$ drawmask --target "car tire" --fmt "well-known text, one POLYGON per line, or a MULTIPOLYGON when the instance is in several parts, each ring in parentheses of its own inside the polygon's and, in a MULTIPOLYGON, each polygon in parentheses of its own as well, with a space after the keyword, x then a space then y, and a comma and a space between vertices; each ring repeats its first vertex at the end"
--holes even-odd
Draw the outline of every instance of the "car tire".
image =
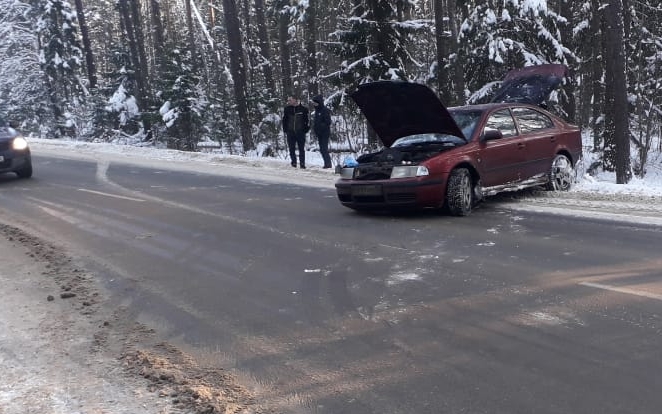
POLYGON ((28 165, 19 170, 15 171, 15 172, 19 178, 29 178, 32 176, 33 172, 32 166, 33 165, 29 164, 28 165))
POLYGON ((473 203, 473 187, 471 175, 468 169, 464 168, 459 168, 452 171, 449 178, 446 195, 446 201, 448 209, 451 215, 458 216, 467 216, 471 211, 473 203))
POLYGON ((568 191, 576 179, 576 173, 571 161, 570 161, 568 157, 562 154, 557 154, 553 161, 550 169, 548 182, 546 186, 547 190, 554 191, 568 191))

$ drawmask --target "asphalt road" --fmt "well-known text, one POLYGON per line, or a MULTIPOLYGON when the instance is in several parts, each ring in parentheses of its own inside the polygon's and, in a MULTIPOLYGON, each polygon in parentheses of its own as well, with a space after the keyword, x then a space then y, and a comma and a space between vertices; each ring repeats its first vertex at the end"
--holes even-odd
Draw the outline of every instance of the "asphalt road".
POLYGON ((503 203, 487 201, 465 219, 438 214, 364 215, 340 207, 332 186, 319 188, 181 171, 135 165, 35 156, 35 178, 26 181, 0 175, 0 209, 79 254, 96 271, 116 304, 128 307, 136 319, 156 329, 161 337, 183 348, 202 364, 229 367, 254 388, 263 402, 281 413, 418 413, 619 413, 658 413, 662 404, 662 283, 662 228, 509 210, 503 203))

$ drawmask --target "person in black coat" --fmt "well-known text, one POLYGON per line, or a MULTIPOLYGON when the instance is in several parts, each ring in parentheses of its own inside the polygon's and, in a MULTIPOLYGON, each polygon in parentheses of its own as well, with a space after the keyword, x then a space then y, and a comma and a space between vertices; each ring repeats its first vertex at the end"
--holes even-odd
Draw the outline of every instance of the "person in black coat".
POLYGON ((296 168, 297 164, 296 150, 298 147, 299 155, 299 162, 300 168, 305 169, 305 147, 306 135, 310 129, 309 122, 309 112, 307 108, 302 105, 299 100, 293 96, 289 96, 284 111, 282 121, 282 129, 286 136, 292 166, 296 168))
POLYGON ((313 130, 318 140, 320 152, 324 162, 323 168, 331 168, 332 166, 328 148, 330 135, 330 130, 331 120, 330 111, 324 104, 323 97, 318 95, 312 99, 313 105, 315 109, 313 121, 313 130))

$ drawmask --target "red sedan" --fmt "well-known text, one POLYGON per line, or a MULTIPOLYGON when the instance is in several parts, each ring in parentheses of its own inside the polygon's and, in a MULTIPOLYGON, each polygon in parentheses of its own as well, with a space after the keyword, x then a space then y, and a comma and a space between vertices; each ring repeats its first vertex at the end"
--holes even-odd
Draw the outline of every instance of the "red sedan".
POLYGON ((580 129, 539 106, 562 81, 567 69, 562 65, 540 65, 513 71, 506 78, 501 89, 490 104, 445 108, 432 90, 422 84, 394 81, 379 81, 361 85, 352 97, 385 146, 378 152, 361 155, 358 159, 343 166, 340 179, 335 184, 339 200, 344 206, 357 210, 389 210, 407 208, 447 208, 451 214, 461 216, 469 214, 473 206, 485 196, 532 186, 545 186, 551 190, 568 190, 575 179, 575 166, 582 154, 580 129))

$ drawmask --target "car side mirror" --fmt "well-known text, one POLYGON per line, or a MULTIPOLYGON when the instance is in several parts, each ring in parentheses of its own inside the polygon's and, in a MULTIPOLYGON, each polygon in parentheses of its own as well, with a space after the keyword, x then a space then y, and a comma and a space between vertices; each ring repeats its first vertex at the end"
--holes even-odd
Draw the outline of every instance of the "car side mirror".
POLYGON ((501 131, 497 129, 486 129, 483 134, 482 139, 483 141, 496 140, 503 138, 503 135, 501 131))

